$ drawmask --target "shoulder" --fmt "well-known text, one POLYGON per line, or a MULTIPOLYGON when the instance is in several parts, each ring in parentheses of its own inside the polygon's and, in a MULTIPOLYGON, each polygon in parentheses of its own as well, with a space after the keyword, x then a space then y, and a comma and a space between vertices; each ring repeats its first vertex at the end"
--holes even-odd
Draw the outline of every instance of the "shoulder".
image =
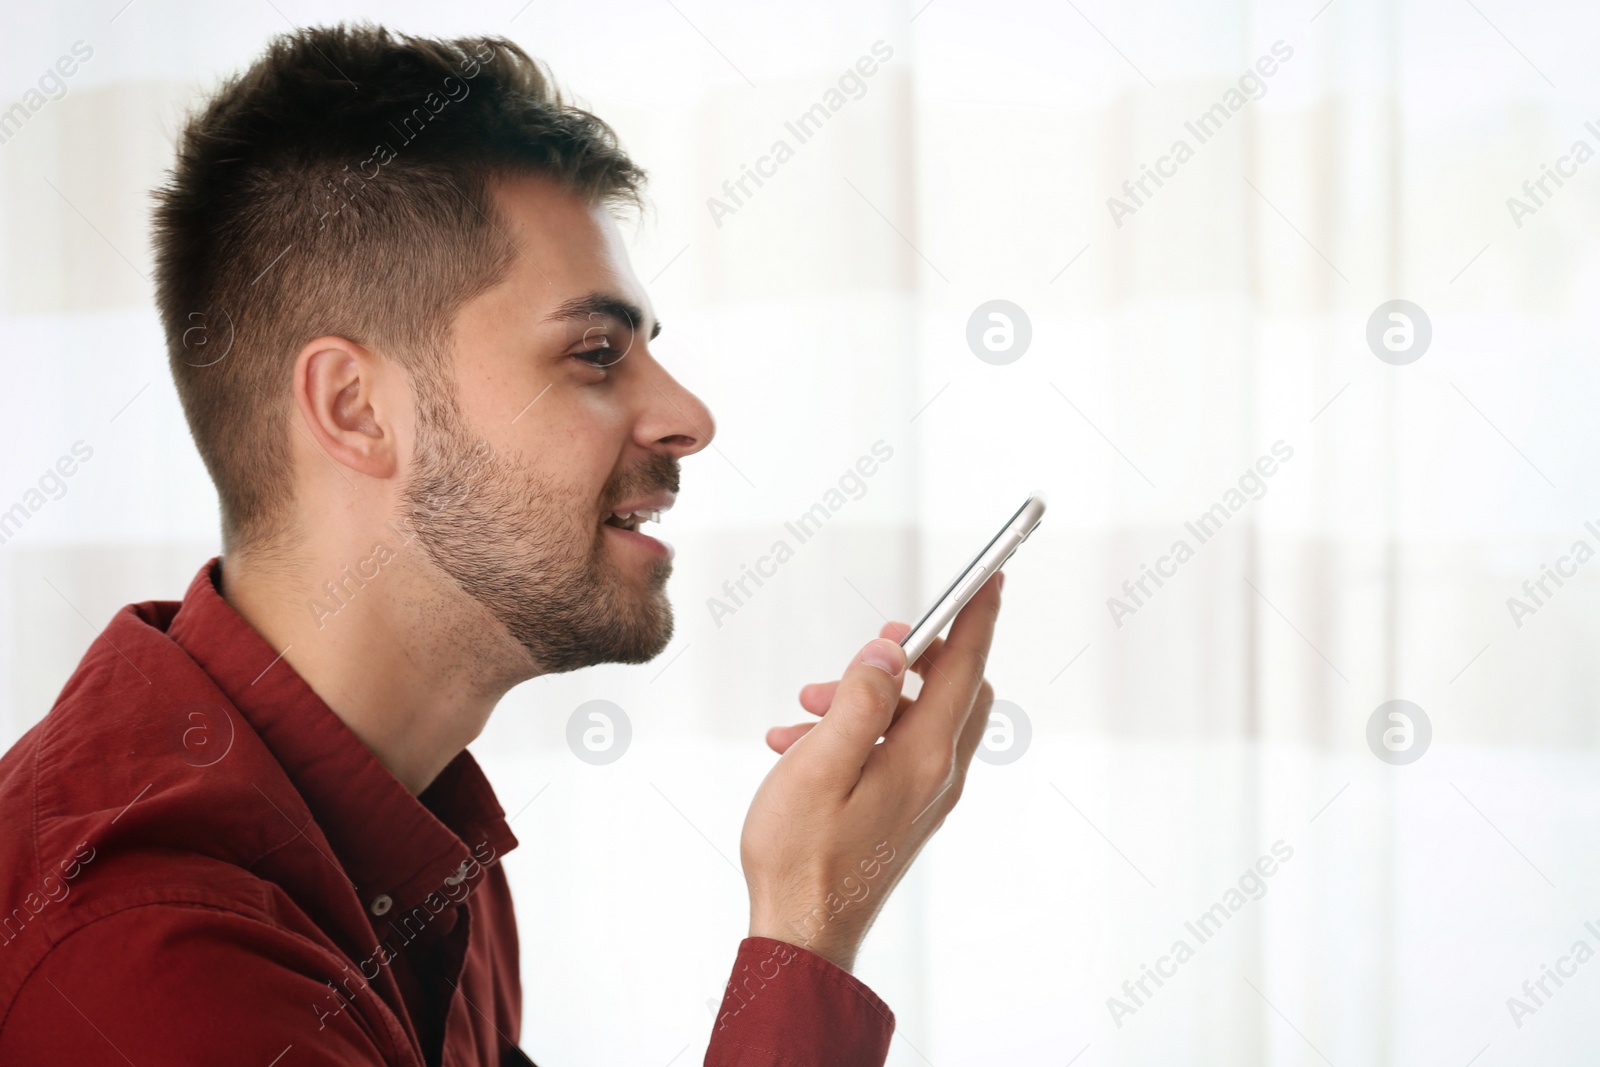
MULTIPOLYGON (((135 1023, 144 1018, 165 1020, 183 1004, 210 1004, 224 1019, 256 1020, 254 982, 275 997, 294 991, 300 1006, 284 1018, 317 1020, 301 986, 321 988, 341 971, 335 946, 364 916, 345 917, 344 926, 326 931, 299 904, 322 896, 333 869, 294 861, 297 850, 314 850, 320 835, 292 783, 249 724, 191 659, 140 615, 138 605, 123 610, 89 653, 49 714, 0 759, 0 824, 13 830, 0 836, 0 1024, 7 1035, 33 1018, 20 1004, 59 1009, 61 1026, 83 1019, 75 987, 91 999, 84 1013, 104 999, 106 1015, 135 1023), (241 994, 231 1008, 217 998, 241 994)), ((15 1054, 0 1040, 0 1063, 81 1062, 52 1053, 41 1058, 15 1054)), ((194 1023, 184 1032, 209 1040, 205 1024, 194 1023)), ((162 1055, 148 1062, 186 1062, 162 1055)))
POLYGON ((408 1039, 363 980, 322 945, 252 916, 203 904, 170 902, 127 907, 78 928, 50 948, 33 968, 0 1018, 0 1063, 143 1064, 273 1063, 292 1047, 294 1064, 364 1067, 413 1063, 408 1039))

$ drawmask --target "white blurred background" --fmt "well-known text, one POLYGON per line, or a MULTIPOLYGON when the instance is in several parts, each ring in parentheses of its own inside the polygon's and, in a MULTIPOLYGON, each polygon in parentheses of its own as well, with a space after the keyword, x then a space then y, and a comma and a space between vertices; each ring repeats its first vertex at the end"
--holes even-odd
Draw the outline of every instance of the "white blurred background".
POLYGON ((1600 963, 1590 962, 1515 1019, 1506 1001, 1600 928, 1595 659, 1600 560, 1579 568, 1518 623, 1506 604, 1600 521, 1597 160, 1529 200, 1522 187, 1584 142, 1600 151, 1599 8, 1574 2, 1311 0, 1270 4, 977 0, 759 5, 717 1, 208 3, 6 4, 0 108, 13 105, 80 40, 93 55, 0 146, 1 511, 80 440, 94 455, 0 550, 0 744, 41 719, 95 633, 123 603, 176 597, 217 544, 215 497, 182 422, 151 297, 147 207, 184 109, 290 25, 367 17, 414 34, 504 33, 544 60, 652 174, 653 212, 632 233, 634 263, 667 327, 657 355, 718 417, 716 446, 685 463, 682 499, 662 530, 676 544, 676 637, 656 663, 540 679, 511 693, 476 746, 522 844, 508 860, 523 932, 524 1046, 541 1065, 698 1063, 747 913, 737 840, 747 801, 773 758, 761 741, 768 725, 801 720, 799 685, 832 677, 886 617, 910 620, 1032 485, 1049 494, 1046 522, 1013 561, 989 677, 1031 722, 1032 742, 1012 763, 975 763, 965 798, 885 909, 856 971, 899 1015, 891 1064, 1471 1064, 1582 1063, 1600 1035, 1600 963), (812 540, 719 626, 707 605, 881 439, 894 453, 812 540), (1106 603, 1176 540, 1279 440, 1294 456, 1120 627, 1106 603), (632 720, 632 747, 606 767, 581 763, 564 742, 568 716, 589 699, 614 700, 632 720), (1415 302, 1431 320, 1431 345, 1406 366, 1380 360, 1365 340, 1369 315, 1393 298, 1415 302), (1433 742, 1416 762, 1392 766, 1368 747, 1368 718, 1392 698, 1424 708, 1433 742), (980 360, 965 339, 975 309, 999 298, 1024 310, 1032 343, 1004 366, 980 360), (1203 947, 1185 930, 1281 839, 1293 855, 1203 947), (804 145, 784 130, 879 41, 893 53, 804 145), (1292 54, 1204 145, 1187 129, 1278 42, 1292 54), (706 203, 783 137, 795 154, 733 213, 716 218, 706 203), (1107 1005, 1183 937, 1196 953, 1130 1015, 1107 1005), (1195 154, 1117 221, 1106 202, 1184 138, 1195 154))

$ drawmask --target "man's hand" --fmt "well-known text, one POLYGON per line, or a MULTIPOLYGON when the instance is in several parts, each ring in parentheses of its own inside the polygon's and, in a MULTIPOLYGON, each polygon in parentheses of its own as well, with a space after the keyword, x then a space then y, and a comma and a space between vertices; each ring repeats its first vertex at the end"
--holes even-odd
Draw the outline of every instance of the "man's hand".
POLYGON ((1003 573, 990 578, 955 618, 948 639, 937 639, 913 668, 923 681, 916 699, 901 695, 906 675, 904 652, 898 642, 911 628, 893 621, 855 657, 838 681, 804 686, 799 702, 821 721, 771 729, 766 741, 781 757, 758 789, 743 828, 740 852, 751 899, 751 934, 800 945, 850 971, 860 944, 888 894, 961 795, 965 775, 988 721, 994 691, 983 675, 998 614, 1003 573))

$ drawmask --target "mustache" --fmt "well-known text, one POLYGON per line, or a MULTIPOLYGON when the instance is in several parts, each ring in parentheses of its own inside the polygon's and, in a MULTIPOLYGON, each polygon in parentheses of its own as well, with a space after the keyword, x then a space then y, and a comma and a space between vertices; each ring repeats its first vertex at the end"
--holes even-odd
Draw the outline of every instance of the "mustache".
POLYGON ((657 452, 648 460, 632 471, 627 478, 621 480, 607 496, 608 506, 613 508, 632 497, 662 490, 676 494, 680 487, 680 474, 679 463, 675 457, 657 452))

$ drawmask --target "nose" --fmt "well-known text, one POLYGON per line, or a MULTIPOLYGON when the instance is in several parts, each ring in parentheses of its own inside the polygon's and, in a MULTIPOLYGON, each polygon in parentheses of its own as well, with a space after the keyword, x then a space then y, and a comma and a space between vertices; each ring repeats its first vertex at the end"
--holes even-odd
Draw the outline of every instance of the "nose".
POLYGON ((653 452, 665 452, 678 459, 699 452, 709 445, 715 433, 715 424, 711 412, 697 396, 679 383, 658 363, 647 357, 652 372, 645 377, 642 399, 643 412, 635 427, 636 444, 653 452))

